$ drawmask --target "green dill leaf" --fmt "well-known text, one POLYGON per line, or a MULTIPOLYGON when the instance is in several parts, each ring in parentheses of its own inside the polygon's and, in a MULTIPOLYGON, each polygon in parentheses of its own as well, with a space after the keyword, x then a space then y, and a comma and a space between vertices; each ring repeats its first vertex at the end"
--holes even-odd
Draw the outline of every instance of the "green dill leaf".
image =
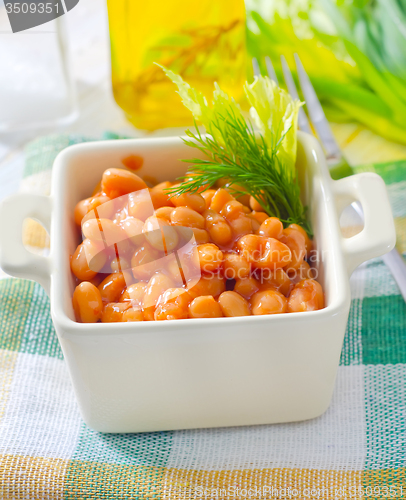
POLYGON ((276 91, 275 87, 269 84, 269 79, 260 85, 245 86, 250 95, 253 103, 255 99, 263 109, 256 111, 257 121, 268 120, 268 124, 262 123, 261 127, 264 133, 257 133, 249 120, 245 119, 238 105, 216 85, 213 97, 213 104, 210 108, 205 99, 187 84, 178 76, 166 71, 167 75, 177 84, 185 104, 192 112, 195 118, 204 124, 207 134, 201 135, 195 120, 194 131, 188 129, 183 140, 186 145, 199 151, 200 157, 184 160, 190 165, 187 174, 179 179, 180 183, 167 190, 170 194, 196 193, 201 189, 202 185, 213 186, 219 180, 227 178, 232 191, 234 185, 239 186, 234 191, 236 195, 250 195, 257 201, 268 215, 278 217, 285 226, 294 223, 300 225, 311 235, 311 230, 306 217, 306 209, 301 202, 300 187, 295 166, 296 146, 297 111, 300 105, 298 101, 289 100, 285 92, 282 96, 278 90, 274 100, 277 104, 277 109, 267 106, 265 100, 270 91, 276 91), (256 96, 256 88, 260 89, 260 95, 256 96))

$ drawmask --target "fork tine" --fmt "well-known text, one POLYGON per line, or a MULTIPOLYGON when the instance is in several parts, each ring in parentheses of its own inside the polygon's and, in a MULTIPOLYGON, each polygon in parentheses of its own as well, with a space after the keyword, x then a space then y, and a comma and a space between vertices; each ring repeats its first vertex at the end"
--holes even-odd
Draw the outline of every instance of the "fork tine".
MULTIPOLYGON (((290 70, 287 64, 285 57, 282 55, 280 56, 284 78, 287 88, 291 96, 295 99, 299 100, 299 96, 290 70)), ((312 134, 311 128, 307 117, 302 107, 300 107, 298 115, 298 123, 299 129, 307 133, 312 134)))
POLYGON ((258 62, 256 58, 254 56, 252 59, 252 64, 254 75, 255 76, 261 76, 261 74, 258 62))
POLYGON ((315 91, 308 76, 305 71, 298 54, 294 54, 300 86, 306 101, 306 106, 312 122, 317 132, 320 141, 324 148, 328 158, 341 158, 342 155, 339 147, 333 135, 315 91))
POLYGON ((276 84, 277 85, 279 86, 279 83, 273 66, 271 60, 269 56, 266 56, 265 58, 265 62, 268 75, 276 84))

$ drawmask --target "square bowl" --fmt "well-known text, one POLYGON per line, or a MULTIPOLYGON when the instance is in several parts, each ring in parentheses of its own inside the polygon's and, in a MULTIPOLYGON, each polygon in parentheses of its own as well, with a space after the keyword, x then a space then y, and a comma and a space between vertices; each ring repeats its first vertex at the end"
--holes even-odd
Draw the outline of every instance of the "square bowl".
POLYGON ((143 167, 136 174, 155 178, 157 182, 176 179, 188 168, 180 159, 190 158, 193 154, 180 138, 157 138, 95 142, 71 146, 60 153, 54 163, 51 197, 18 194, 4 201, 0 208, 0 266, 9 274, 38 281, 49 294, 52 318, 67 364, 82 417, 89 426, 100 432, 134 432, 277 423, 311 419, 327 410, 332 395, 350 304, 349 275, 361 262, 389 251, 395 244, 394 224, 384 182, 377 174, 363 173, 337 181, 331 180, 320 145, 313 137, 299 132, 297 164, 304 202, 307 206, 314 233, 318 278, 325 291, 326 308, 314 312, 229 318, 191 319, 158 322, 82 324, 75 321, 72 305, 74 283, 68 259, 78 244, 73 214, 76 203, 90 194, 106 168, 123 168, 123 159, 134 154, 144 157, 143 167), (27 216, 39 220, 50 233, 50 255, 46 257, 33 255, 22 244, 21 225, 27 216), (355 199, 361 202, 365 216, 364 229, 352 238, 343 238, 338 222, 341 210, 355 199))

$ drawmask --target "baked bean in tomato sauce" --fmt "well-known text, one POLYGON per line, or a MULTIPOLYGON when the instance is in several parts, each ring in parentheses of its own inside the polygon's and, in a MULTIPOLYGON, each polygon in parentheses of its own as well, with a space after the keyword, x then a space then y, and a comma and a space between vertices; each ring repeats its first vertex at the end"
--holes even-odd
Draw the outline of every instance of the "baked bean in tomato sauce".
POLYGON ((125 322, 156 321, 192 318, 214 318, 292 313, 318 310, 324 307, 323 287, 314 279, 314 272, 308 259, 313 243, 301 226, 293 224, 287 227, 277 218, 268 216, 257 201, 247 196, 233 197, 226 181, 218 184, 220 189, 204 185, 198 193, 173 196, 168 191, 175 183, 164 181, 150 188, 134 171, 113 168, 106 170, 91 196, 77 203, 72 217, 83 236, 71 259, 71 269, 77 284, 73 296, 73 307, 77 322, 125 322))

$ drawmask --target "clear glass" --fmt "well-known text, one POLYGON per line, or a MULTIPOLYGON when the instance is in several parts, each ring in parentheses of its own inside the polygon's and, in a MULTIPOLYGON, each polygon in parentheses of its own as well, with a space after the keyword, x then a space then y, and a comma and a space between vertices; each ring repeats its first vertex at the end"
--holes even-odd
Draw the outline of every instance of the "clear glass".
POLYGON ((17 33, 12 33, 4 6, 0 6, 0 132, 52 126, 72 122, 77 115, 76 97, 74 87, 69 70, 69 66, 65 40, 64 19, 60 18, 37 27, 17 33))
POLYGON ((151 1, 129 0, 107 0, 111 43, 112 83, 115 100, 124 111, 127 117, 136 127, 151 130, 159 128, 182 126, 192 123, 190 113, 182 106, 180 98, 175 92, 175 86, 153 62, 157 62, 178 73, 189 83, 204 93, 207 97, 212 94, 214 81, 238 100, 242 95, 242 89, 246 74, 245 17, 244 0, 201 0, 194 2, 187 0, 159 0, 151 1))

